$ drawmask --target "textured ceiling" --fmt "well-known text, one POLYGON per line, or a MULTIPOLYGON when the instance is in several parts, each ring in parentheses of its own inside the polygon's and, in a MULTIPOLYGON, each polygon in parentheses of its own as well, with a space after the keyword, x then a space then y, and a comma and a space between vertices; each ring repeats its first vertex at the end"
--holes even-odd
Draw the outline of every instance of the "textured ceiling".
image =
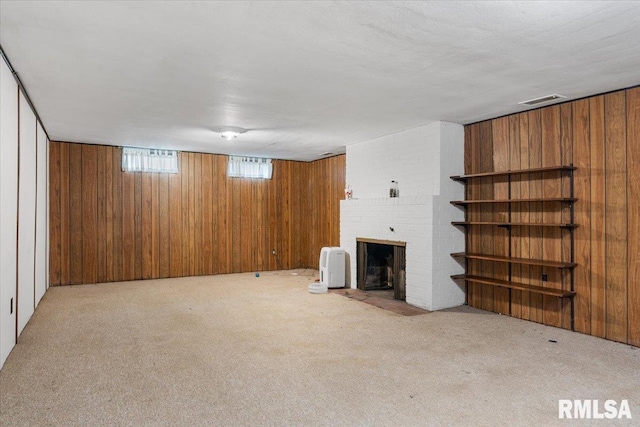
POLYGON ((557 92, 571 99, 640 84, 640 2, 136 2, 0 2, 0 43, 25 85, 52 140, 121 145, 166 147, 184 150, 305 160, 318 159, 323 152, 343 153, 345 146, 438 120, 465 124, 526 109, 516 102, 557 92), (233 141, 225 141, 211 130, 222 126, 239 126, 250 130, 233 141))

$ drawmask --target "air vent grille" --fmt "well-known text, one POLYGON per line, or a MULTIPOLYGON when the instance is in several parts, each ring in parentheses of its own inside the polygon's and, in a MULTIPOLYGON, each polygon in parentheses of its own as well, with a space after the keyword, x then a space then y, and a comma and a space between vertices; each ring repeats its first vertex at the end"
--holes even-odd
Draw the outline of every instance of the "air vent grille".
POLYGON ((535 106, 540 104, 549 102, 554 101, 560 99, 566 99, 567 97, 562 95, 557 94, 553 94, 545 96, 525 101, 519 102, 517 103, 521 105, 535 106))

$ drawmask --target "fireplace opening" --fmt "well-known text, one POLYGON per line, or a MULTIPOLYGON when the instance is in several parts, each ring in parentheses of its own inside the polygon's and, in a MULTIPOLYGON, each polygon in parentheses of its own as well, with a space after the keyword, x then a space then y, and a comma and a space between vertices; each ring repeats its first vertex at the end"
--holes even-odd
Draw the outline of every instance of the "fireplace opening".
POLYGON ((397 242, 377 241, 369 239, 357 239, 357 288, 366 291, 373 291, 383 296, 404 301, 406 297, 405 288, 405 244, 402 242, 397 242))

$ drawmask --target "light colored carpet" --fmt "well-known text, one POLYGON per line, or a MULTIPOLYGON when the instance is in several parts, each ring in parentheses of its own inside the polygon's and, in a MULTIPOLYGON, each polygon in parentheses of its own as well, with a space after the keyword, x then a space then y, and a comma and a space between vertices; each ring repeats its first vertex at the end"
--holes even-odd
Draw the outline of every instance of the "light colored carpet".
MULTIPOLYGON (((466 425, 573 425, 558 418, 558 399, 629 399, 633 420, 620 420, 620 425, 633 425, 640 417, 640 349, 465 307, 410 317, 401 316, 336 294, 311 294, 306 290, 315 272, 309 271, 263 273, 258 279, 252 274, 242 274, 50 288, 0 373, 0 426, 79 425, 253 425, 355 425, 359 426, 466 425)), ((597 425, 611 424, 607 419, 597 425)))

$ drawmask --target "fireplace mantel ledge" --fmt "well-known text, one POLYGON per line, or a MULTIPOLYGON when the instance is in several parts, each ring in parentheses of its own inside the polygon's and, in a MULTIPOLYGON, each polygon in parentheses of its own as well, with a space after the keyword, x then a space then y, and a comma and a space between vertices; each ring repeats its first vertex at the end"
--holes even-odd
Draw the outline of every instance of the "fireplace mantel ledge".
POLYGON ((422 205, 431 204, 431 202, 434 197, 433 195, 420 195, 418 196, 402 196, 395 198, 354 198, 341 200, 341 204, 344 203, 350 206, 386 206, 409 205, 422 205))

